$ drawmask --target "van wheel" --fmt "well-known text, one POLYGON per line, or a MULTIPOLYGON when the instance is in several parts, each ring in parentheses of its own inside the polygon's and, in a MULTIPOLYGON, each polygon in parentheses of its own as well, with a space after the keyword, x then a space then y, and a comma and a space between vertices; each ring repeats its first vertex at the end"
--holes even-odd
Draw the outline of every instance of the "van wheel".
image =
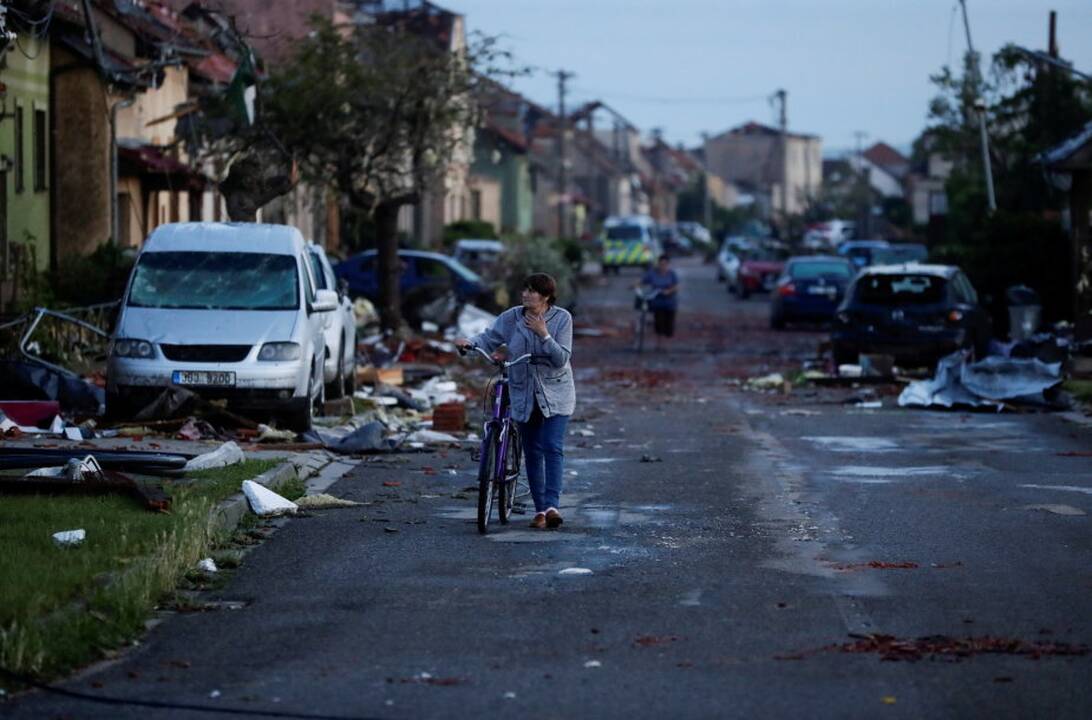
POLYGON ((325 389, 320 383, 320 391, 317 398, 313 398, 315 384, 313 374, 308 384, 307 393, 305 397, 293 401, 293 408, 286 413, 283 419, 285 427, 298 433, 304 433, 312 430, 316 404, 320 406, 324 402, 325 389))

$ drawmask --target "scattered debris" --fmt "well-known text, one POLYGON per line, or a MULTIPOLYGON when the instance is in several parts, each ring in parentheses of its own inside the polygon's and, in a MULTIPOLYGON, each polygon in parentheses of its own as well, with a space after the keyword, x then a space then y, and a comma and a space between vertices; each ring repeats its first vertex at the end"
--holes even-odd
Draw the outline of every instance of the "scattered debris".
POLYGON ((255 514, 263 517, 267 517, 288 514, 295 514, 298 510, 298 505, 260 484, 251 480, 245 480, 242 485, 242 490, 255 514))
POLYGON ((323 509, 346 508, 360 506, 364 503, 340 498, 327 494, 317 494, 301 497, 296 502, 297 506, 302 509, 323 509))
POLYGON ((185 472, 191 472, 229 466, 243 462, 245 458, 243 451, 234 441, 227 441, 214 451, 200 455, 188 461, 185 466, 185 472))
POLYGON ((201 571, 208 574, 215 574, 219 571, 215 561, 211 558, 205 558, 198 562, 197 568, 201 571))
POLYGON ((73 530, 55 532, 52 536, 53 541, 57 546, 63 548, 80 546, 86 538, 86 531, 83 529, 77 529, 73 530))
POLYGON ((635 638, 634 645, 638 647, 649 647, 673 643, 680 639, 676 636, 664 636, 642 635, 635 638))
MULTIPOLYGON (((187 457, 179 454, 152 452, 140 452, 120 450, 96 450, 94 454, 96 460, 101 467, 107 470, 125 471, 151 475, 174 475, 182 472, 187 462, 187 457)), ((0 469, 34 468, 64 466, 71 458, 82 459, 88 455, 88 448, 74 448, 68 449, 50 448, 0 447, 0 469)))
POLYGON ((655 456, 647 454, 643 454, 639 462, 646 463, 652 463, 663 462, 662 458, 655 456))
POLYGON ((584 668, 598 668, 602 667, 602 663, 597 660, 589 660, 584 663, 584 668))
POLYGON ((1035 359, 1016 359, 992 356, 976 363, 967 363, 963 352, 957 352, 940 360, 933 379, 913 382, 903 390, 898 399, 899 407, 934 407, 951 408, 956 406, 989 407, 1002 410, 1005 402, 1032 404, 1051 407, 1059 406, 1058 400, 1047 394, 1062 383, 1060 363, 1047 364, 1035 359))
POLYGON ((746 381, 745 386, 747 389, 758 390, 769 390, 782 389, 785 383, 785 379, 781 373, 774 373, 764 376, 755 378, 751 378, 746 381))
POLYGON ((560 570, 558 574, 564 576, 579 576, 592 575, 593 571, 587 568, 574 567, 571 567, 560 570))
POLYGON ((830 645, 804 652, 775 656, 778 660, 801 660, 808 656, 826 652, 835 652, 861 654, 876 654, 886 661, 907 661, 912 662, 927 658, 948 660, 955 662, 981 654, 997 654, 1025 656, 1034 659, 1049 656, 1085 656, 1090 651, 1086 645, 1060 642, 1048 643, 1029 642, 1017 639, 988 636, 957 638, 941 635, 910 639, 900 639, 893 636, 880 634, 861 635, 851 634, 852 642, 830 645))
POLYGON ((913 562, 896 562, 871 561, 863 563, 843 564, 837 564, 833 565, 833 569, 840 571, 853 571, 861 569, 917 569, 919 565, 913 562))

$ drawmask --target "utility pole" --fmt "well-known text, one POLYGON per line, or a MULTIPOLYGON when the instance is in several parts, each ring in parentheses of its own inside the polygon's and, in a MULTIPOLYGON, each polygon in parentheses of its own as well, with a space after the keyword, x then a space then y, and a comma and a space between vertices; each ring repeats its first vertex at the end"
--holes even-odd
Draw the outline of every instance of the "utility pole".
POLYGON ((559 171, 558 176, 558 235, 563 238, 568 236, 568 222, 567 169, 566 165, 567 161, 566 146, 567 122, 565 106, 566 82, 575 75, 564 70, 559 70, 554 73, 558 79, 559 109, 559 121, 557 150, 559 171))
POLYGON ((982 80, 979 65, 978 57, 973 47, 965 0, 960 0, 969 56, 971 61, 976 94, 975 109, 979 115, 980 141, 987 192, 988 206, 991 214, 996 211, 996 204, 986 124, 986 107, 984 98, 980 96, 982 80))
POLYGON ((782 224, 786 232, 788 223, 788 205, 787 201, 788 193, 788 164, 787 149, 788 145, 787 130, 787 92, 783 89, 779 89, 772 95, 779 103, 780 158, 779 180, 781 189, 780 200, 780 207, 782 224))
POLYGON ((710 178, 709 133, 703 131, 702 135, 703 145, 703 158, 704 162, 703 175, 703 223, 705 228, 711 233, 713 232, 712 225, 712 199, 710 193, 711 187, 710 178))
POLYGON ((853 133, 855 139, 856 175, 855 189, 854 193, 857 207, 857 237, 868 239, 872 238, 871 225, 871 207, 870 172, 865 165, 863 155, 863 139, 868 136, 866 132, 858 130, 853 133))

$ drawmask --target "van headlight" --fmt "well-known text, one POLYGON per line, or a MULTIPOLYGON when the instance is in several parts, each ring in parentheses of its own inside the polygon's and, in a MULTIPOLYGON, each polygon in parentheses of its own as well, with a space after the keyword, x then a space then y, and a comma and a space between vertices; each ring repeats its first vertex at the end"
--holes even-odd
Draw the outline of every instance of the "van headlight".
POLYGON ((290 342, 275 342, 263 344, 258 355, 258 360, 263 361, 289 361, 298 360, 301 356, 301 348, 298 343, 290 342))
POLYGON ((134 339, 118 339, 114 341, 111 355, 118 357, 148 359, 153 357, 154 353, 152 345, 149 341, 134 339))

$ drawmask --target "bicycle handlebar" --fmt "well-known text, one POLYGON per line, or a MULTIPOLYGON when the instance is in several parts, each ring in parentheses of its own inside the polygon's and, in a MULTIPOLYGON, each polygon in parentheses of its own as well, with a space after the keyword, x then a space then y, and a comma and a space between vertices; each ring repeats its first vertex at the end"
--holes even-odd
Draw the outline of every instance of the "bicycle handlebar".
POLYGON ((507 369, 515 365, 530 361, 533 357, 531 353, 526 353, 512 361, 503 361, 494 359, 492 355, 481 347, 472 345, 467 348, 459 348, 460 355, 465 355, 470 350, 474 350, 484 357, 486 360, 495 365, 507 369))

